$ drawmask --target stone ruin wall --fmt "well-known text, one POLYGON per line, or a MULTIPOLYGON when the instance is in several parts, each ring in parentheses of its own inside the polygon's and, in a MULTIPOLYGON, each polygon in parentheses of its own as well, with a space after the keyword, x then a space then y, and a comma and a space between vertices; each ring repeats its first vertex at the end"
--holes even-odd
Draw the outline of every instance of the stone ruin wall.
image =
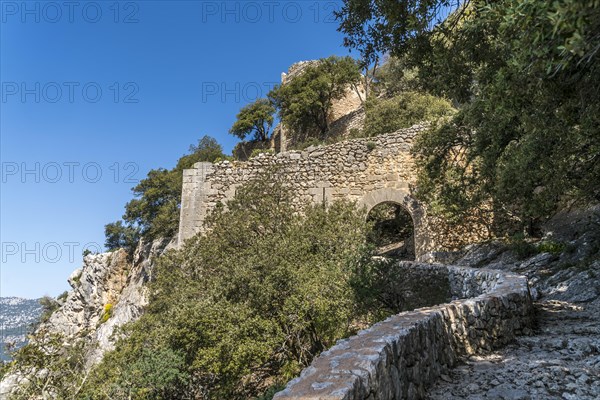
POLYGON ((530 333, 533 319, 533 308, 526 277, 498 271, 450 266, 412 263, 411 268, 424 275, 442 272, 447 274, 452 294, 459 299, 445 304, 397 314, 360 332, 355 336, 341 341, 321 355, 282 391, 275 395, 274 400, 307 400, 312 399, 365 400, 420 399, 426 397, 426 389, 451 368, 463 357, 493 349, 511 342, 517 335, 530 333))
POLYGON ((365 207, 369 210, 376 205, 385 202, 394 202, 406 208, 412 216, 415 230, 415 247, 417 258, 433 251, 455 250, 466 244, 487 238, 486 226, 472 223, 449 227, 440 220, 428 215, 425 207, 414 198, 413 192, 416 176, 414 161, 410 150, 415 136, 427 127, 418 125, 392 133, 371 138, 355 139, 324 146, 310 147, 303 151, 292 151, 275 154, 264 153, 245 162, 196 163, 193 169, 184 170, 179 234, 178 241, 180 245, 187 239, 202 231, 205 218, 219 203, 225 203, 235 195, 236 187, 276 166, 279 173, 284 174, 292 189, 295 205, 300 208, 307 203, 321 204, 343 199, 357 202, 359 207, 365 207))
MULTIPOLYGON (((364 125, 365 114, 363 104, 363 102, 366 98, 366 90, 362 81, 354 87, 348 87, 344 96, 340 99, 333 101, 328 118, 328 122, 331 126, 327 137, 347 137, 352 129, 362 129, 364 125)), ((292 146, 296 144, 288 134, 286 127, 279 123, 274 129, 270 144, 272 150, 277 153, 284 152, 292 146)), ((309 66, 317 64, 319 60, 313 60, 309 61, 302 61, 294 64, 289 68, 287 73, 282 73, 281 78, 281 83, 285 84, 295 77, 299 75, 309 66)))

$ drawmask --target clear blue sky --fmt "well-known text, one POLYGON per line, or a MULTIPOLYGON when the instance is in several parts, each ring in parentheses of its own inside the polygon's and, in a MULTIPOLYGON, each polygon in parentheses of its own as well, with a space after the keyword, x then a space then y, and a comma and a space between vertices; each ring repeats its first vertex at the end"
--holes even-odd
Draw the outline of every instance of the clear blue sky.
POLYGON ((81 265, 81 252, 86 243, 103 245, 103 225, 121 218, 124 204, 131 198, 131 187, 152 168, 172 166, 204 134, 214 136, 229 153, 237 140, 227 133, 238 110, 280 80, 280 74, 296 61, 348 54, 330 14, 340 1, 169 1, 23 2, 1 1, 0 72, 2 85, 0 118, 2 175, 1 190, 1 231, 2 253, 0 296, 38 297, 47 294, 55 296, 68 288, 66 278, 81 265))

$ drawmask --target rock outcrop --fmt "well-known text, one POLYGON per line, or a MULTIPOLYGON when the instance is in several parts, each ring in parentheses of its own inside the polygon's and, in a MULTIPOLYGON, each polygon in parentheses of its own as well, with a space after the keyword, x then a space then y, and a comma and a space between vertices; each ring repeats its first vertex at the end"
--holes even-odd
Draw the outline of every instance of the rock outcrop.
MULTIPOLYGON (((117 328, 140 317, 147 302, 147 284, 151 278, 154 260, 168 248, 172 247, 171 239, 159 239, 152 242, 140 242, 131 259, 125 250, 96 254, 91 254, 84 257, 82 267, 74 271, 68 279, 72 289, 65 298, 59 300, 60 306, 48 319, 37 328, 38 332, 61 335, 65 341, 72 343, 78 340, 84 340, 91 345, 86 360, 86 367, 90 368, 101 360, 104 354, 113 348, 115 338, 113 334, 117 328)), ((24 377, 9 373, 0 383, 0 398, 5 398, 24 377)))

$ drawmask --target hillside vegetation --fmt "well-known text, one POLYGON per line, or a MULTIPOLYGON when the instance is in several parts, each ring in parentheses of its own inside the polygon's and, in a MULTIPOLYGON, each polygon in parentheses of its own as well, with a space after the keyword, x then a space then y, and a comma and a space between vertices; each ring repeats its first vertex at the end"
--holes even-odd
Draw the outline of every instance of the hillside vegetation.
MULTIPOLYGON (((229 133, 264 144, 269 141, 276 115, 291 127, 297 143, 328 141, 331 103, 363 79, 366 88, 364 128, 353 135, 373 136, 424 121, 432 122, 431 129, 419 137, 414 151, 420 173, 416 192, 432 212, 451 220, 459 220, 476 209, 491 211, 497 236, 512 236, 515 247, 531 248, 528 237, 539 235, 541 224, 567 204, 600 201, 600 3, 596 0, 403 1, 393 0, 346 0, 338 15, 346 46, 361 53, 360 63, 348 57, 330 57, 310 66, 288 84, 276 87, 266 98, 243 107, 229 133)), ((207 234, 190 239, 180 250, 167 252, 153 267, 149 301, 144 316, 122 329, 115 347, 94 369, 85 370, 86 343, 67 344, 63 338, 37 332, 35 341, 15 354, 13 367, 25 374, 35 370, 30 385, 13 398, 30 398, 41 390, 47 397, 76 399, 266 399, 336 341, 401 308, 385 294, 398 277, 372 259, 373 249, 367 242, 373 228, 353 203, 337 202, 326 208, 305 203, 302 214, 290 204, 285 178, 273 170, 239 188, 233 201, 219 205, 207 221, 207 234)), ((218 142, 206 136, 170 170, 154 169, 134 189, 121 221, 106 225, 107 249, 134 249, 141 236, 149 239, 176 235, 181 198, 182 171, 200 161, 213 162, 226 158, 218 142)))
MULTIPOLYGON (((335 203, 326 209, 320 206, 308 206, 302 216, 292 208, 284 177, 269 174, 242 187, 226 209, 220 208, 209 218, 207 235, 189 240, 182 249, 165 255, 155 267, 149 306, 141 319, 128 327, 126 338, 118 342, 116 350, 107 354, 86 383, 84 393, 91 399, 164 399, 171 398, 244 399, 259 395, 270 387, 277 387, 298 374, 315 356, 341 338, 354 333, 361 324, 369 322, 369 311, 355 289, 360 286, 362 292, 368 287, 358 281, 359 273, 371 259, 365 241, 368 226, 363 215, 350 203, 335 203)), ((368 308, 372 311, 384 306, 371 304, 368 308)), ((366 281, 363 272, 360 279, 366 281)))
POLYGON ((423 0, 414 2, 346 0, 338 16, 341 21, 340 29, 346 36, 346 45, 359 51, 366 65, 373 65, 384 54, 390 54, 397 59, 385 72, 399 78, 387 85, 390 90, 414 90, 449 99, 458 110, 449 120, 443 120, 427 134, 422 136, 416 148, 421 174, 419 189, 421 196, 436 211, 449 218, 460 218, 475 208, 490 207, 498 223, 498 235, 523 231, 530 236, 538 234, 541 223, 570 201, 600 201, 600 2, 593 0, 565 0, 551 1, 533 0, 469 1, 423 0))

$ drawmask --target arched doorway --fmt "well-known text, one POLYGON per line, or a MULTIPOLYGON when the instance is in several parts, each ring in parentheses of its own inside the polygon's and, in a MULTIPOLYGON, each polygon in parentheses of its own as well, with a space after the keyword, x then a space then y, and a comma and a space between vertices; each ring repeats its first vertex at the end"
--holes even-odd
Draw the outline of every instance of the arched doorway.
POLYGON ((412 217, 408 210, 398 203, 387 201, 378 204, 370 209, 367 219, 371 226, 371 230, 368 236, 368 241, 376 247, 379 255, 405 260, 415 260, 415 239, 414 241, 415 227, 412 217))
POLYGON ((368 215, 373 208, 382 203, 392 203, 400 206, 409 213, 412 218, 415 254, 415 259, 418 260, 428 251, 429 247, 423 218, 425 214, 424 209, 418 201, 412 197, 409 191, 404 189, 382 188, 365 193, 358 201, 358 207, 365 209, 368 215))

